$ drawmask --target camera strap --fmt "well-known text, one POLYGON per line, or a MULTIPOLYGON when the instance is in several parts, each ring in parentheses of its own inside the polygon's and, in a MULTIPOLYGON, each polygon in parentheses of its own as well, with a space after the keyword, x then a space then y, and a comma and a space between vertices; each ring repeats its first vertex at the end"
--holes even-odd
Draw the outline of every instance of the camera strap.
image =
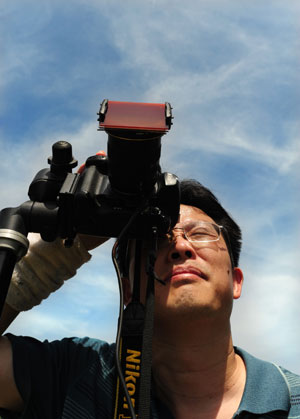
MULTIPOLYGON (((155 279, 154 270, 154 264, 152 272, 147 272, 148 276, 146 300, 145 312, 144 331, 143 336, 142 359, 142 365, 140 386, 139 415, 139 419, 148 419, 150 416, 151 390, 151 382, 152 360, 152 343, 153 331, 154 309, 154 277, 155 279)), ((152 257, 148 255, 148 260, 152 257)), ((148 261, 147 264, 149 268, 149 266, 148 261)))
MULTIPOLYGON (((141 370, 142 358, 143 333, 144 319, 144 307, 141 303, 135 302, 130 302, 124 311, 121 340, 120 339, 119 357, 122 371, 126 387, 130 397, 132 405, 137 417, 138 415, 139 405, 141 370)), ((116 385, 115 410, 114 419, 130 419, 131 417, 129 405, 119 376, 118 375, 116 385)))
MULTIPOLYGON (((146 270, 148 275, 146 298, 145 307, 140 301, 140 282, 141 250, 142 242, 137 240, 135 248, 135 270, 132 300, 127 306, 124 311, 123 321, 119 352, 118 354, 125 383, 128 392, 136 415, 140 419, 148 419, 150 415, 151 385, 152 347, 153 324, 154 310, 154 270, 155 256, 153 259, 153 252, 149 251, 146 270)), ((118 375, 116 385, 116 391, 114 419, 130 419, 132 418, 126 396, 121 382, 121 378, 118 375)))

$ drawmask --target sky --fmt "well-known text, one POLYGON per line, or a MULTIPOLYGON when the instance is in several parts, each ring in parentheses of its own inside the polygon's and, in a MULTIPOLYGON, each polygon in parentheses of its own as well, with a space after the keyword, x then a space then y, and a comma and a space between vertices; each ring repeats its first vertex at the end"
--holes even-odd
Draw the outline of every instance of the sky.
MULTIPOLYGON (((299 31, 300 5, 298 1, 218 0, 181 1, 175 0, 129 1, 111 0, 71 0, 63 2, 56 0, 3 0, 0 4, 0 84, 1 208, 18 206, 28 199, 28 188, 36 173, 47 166, 53 142, 64 139, 72 144, 74 157, 81 163, 99 150, 107 150, 107 135, 97 130, 97 113, 102 99, 139 102, 172 103, 174 119, 172 129, 162 140, 161 169, 175 174, 180 178, 195 178, 213 191, 243 230, 243 247, 240 263, 245 279, 242 297, 234 303, 232 326, 234 343, 256 356, 279 364, 300 374, 299 209, 299 31)), ((37 307, 20 315, 10 328, 10 332, 49 340, 70 336, 91 336, 110 341, 115 341, 119 299, 117 282, 110 255, 112 240, 92 252, 92 260, 81 268, 75 278, 68 280, 62 288, 37 307)))

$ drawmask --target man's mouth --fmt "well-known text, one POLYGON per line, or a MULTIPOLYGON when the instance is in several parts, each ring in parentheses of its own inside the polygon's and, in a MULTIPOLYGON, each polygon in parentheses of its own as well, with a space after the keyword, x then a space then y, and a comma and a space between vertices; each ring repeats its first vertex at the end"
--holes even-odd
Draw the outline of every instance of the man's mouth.
POLYGON ((203 273, 203 272, 196 268, 192 267, 175 267, 170 274, 168 274, 164 280, 166 282, 173 281, 177 281, 181 280, 186 281, 190 279, 191 280, 199 280, 199 278, 206 280, 208 279, 206 274, 203 273))

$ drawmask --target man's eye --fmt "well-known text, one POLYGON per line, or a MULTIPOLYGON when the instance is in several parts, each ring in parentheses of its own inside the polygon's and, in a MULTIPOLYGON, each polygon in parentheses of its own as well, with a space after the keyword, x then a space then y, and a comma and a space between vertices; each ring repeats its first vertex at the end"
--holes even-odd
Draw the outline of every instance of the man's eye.
POLYGON ((195 239, 199 237, 200 238, 204 236, 207 236, 208 234, 208 233, 204 231, 200 231, 198 232, 194 232, 190 234, 189 235, 190 238, 195 239))
POLYGON ((196 229, 198 230, 191 231, 189 234, 190 239, 194 240, 203 239, 203 237, 210 237, 215 235, 213 231, 205 229, 196 229))
POLYGON ((200 228, 193 230, 191 230, 189 234, 192 235, 198 235, 209 234, 209 230, 204 228, 198 229, 200 228))

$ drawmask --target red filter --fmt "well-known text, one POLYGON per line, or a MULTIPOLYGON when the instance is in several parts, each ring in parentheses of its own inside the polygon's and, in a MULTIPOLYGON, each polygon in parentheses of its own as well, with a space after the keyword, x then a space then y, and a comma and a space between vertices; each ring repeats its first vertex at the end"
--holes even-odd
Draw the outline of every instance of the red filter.
POLYGON ((170 129, 171 121, 171 109, 169 104, 147 103, 125 102, 104 100, 101 105, 99 116, 99 127, 101 130, 112 129, 121 130, 119 129, 142 131, 156 131, 164 133, 170 129), (168 112, 170 113, 169 122, 168 121, 168 112))

